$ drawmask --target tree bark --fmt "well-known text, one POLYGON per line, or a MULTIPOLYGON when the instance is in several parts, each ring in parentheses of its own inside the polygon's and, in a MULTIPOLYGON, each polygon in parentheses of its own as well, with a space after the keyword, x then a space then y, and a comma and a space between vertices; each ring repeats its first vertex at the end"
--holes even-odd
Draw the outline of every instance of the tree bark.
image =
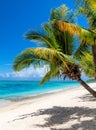
POLYGON ((95 74, 94 75, 95 81, 96 79, 96 45, 92 45, 92 52, 93 58, 94 68, 95 74))
POLYGON ((96 97, 96 91, 94 90, 89 86, 80 78, 77 79, 77 80, 89 93, 95 97, 96 97))

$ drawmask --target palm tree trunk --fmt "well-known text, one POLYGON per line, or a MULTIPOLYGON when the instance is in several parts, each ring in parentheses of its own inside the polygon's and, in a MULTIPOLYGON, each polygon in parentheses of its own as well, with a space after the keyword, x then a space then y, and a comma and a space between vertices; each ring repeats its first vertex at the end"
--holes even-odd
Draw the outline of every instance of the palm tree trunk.
POLYGON ((95 81, 96 79, 96 45, 92 45, 92 50, 93 58, 94 66, 95 76, 94 74, 95 81))
POLYGON ((85 89, 89 91, 89 93, 95 97, 96 97, 96 91, 91 88, 90 89, 90 85, 89 87, 81 78, 78 78, 77 80, 85 89))

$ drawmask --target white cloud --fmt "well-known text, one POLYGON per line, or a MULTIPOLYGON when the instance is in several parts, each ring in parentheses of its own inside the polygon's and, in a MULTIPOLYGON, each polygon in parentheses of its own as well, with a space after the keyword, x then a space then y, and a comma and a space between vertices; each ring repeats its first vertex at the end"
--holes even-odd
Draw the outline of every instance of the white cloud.
POLYGON ((48 70, 48 66, 47 65, 43 65, 45 66, 39 68, 39 67, 35 69, 34 70, 33 66, 31 66, 28 68, 22 70, 18 72, 13 72, 15 71, 12 72, 1 74, 0 73, 0 77, 4 79, 4 78, 9 79, 7 78, 14 79, 30 79, 34 78, 32 79, 36 78, 34 79, 42 78, 48 70))
MULTIPOLYGON (((31 66, 28 68, 22 70, 18 72, 13 71, 13 72, 0 73, 0 80, 4 79, 7 80, 7 79, 12 80, 10 79, 16 80, 14 79, 21 80, 37 80, 42 78, 48 70, 49 69, 48 65, 44 65, 43 67, 39 68, 39 67, 35 69, 34 70, 33 66, 31 66)), ((82 74, 82 79, 83 79, 87 80, 88 78, 88 76, 87 78, 83 72, 82 74)))

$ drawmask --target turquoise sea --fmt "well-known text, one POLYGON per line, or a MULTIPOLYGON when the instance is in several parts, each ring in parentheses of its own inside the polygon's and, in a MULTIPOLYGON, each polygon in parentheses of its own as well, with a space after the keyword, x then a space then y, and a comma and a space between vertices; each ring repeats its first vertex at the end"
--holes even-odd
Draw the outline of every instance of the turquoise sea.
POLYGON ((41 86, 39 86, 39 81, 0 81, 0 108, 6 106, 7 106, 13 103, 14 102, 15 102, 31 98, 31 99, 35 97, 38 97, 38 94, 40 97, 40 95, 48 93, 51 93, 63 90, 63 89, 70 88, 78 87, 79 85, 80 84, 76 82, 72 82, 58 81, 52 81, 48 82, 41 86))
POLYGON ((19 98, 24 96, 31 95, 35 96, 40 94, 49 93, 54 91, 58 91, 66 88, 70 88, 80 85, 76 82, 72 82, 56 81, 52 81, 48 82, 41 86, 39 86, 39 81, 1 81, 0 84, 0 99, 5 99, 19 97, 19 98))

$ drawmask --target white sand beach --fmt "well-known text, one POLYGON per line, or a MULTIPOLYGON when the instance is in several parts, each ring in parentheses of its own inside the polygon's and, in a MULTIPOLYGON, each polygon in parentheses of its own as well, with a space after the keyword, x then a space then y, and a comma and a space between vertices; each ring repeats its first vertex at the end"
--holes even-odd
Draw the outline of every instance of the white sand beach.
MULTIPOLYGON (((43 95, 38 97, 39 98, 29 99, 13 103, 10 105, 5 107, 1 107, 0 110, 0 130, 96 130, 96 98, 92 97, 81 85, 81 87, 68 89, 57 92, 50 94, 43 95)), ((96 89, 96 87, 95 83, 92 83, 91 86, 95 88, 93 89, 96 89)))

